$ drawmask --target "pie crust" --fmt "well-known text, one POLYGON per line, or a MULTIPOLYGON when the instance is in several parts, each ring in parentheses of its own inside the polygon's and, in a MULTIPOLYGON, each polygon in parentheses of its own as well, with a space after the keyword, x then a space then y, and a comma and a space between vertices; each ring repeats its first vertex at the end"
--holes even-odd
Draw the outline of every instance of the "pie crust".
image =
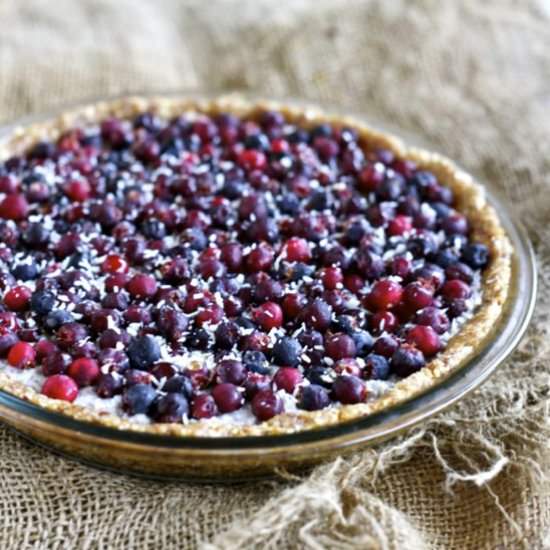
POLYGON ((286 434, 333 425, 357 419, 399 404, 429 389, 466 364, 492 335, 504 310, 510 287, 513 249, 495 210, 486 200, 484 188, 468 174, 460 170, 448 159, 436 153, 407 146, 398 138, 374 129, 355 118, 328 115, 314 108, 294 106, 270 101, 252 102, 233 95, 210 100, 157 97, 132 97, 102 102, 70 110, 53 119, 13 129, 8 135, 0 139, 0 160, 24 151, 38 141, 57 138, 63 132, 76 126, 97 122, 109 116, 130 117, 145 111, 150 111, 165 117, 171 117, 184 112, 212 114, 227 112, 242 116, 265 110, 279 110, 292 122, 306 126, 327 122, 336 126, 348 126, 354 128, 369 147, 389 149, 399 157, 415 161, 420 168, 431 171, 455 193, 457 209, 469 219, 473 239, 488 246, 491 260, 482 275, 482 301, 472 316, 448 342, 445 348, 421 370, 399 381, 382 396, 368 403, 338 406, 312 412, 302 411, 283 413, 265 422, 252 425, 235 425, 216 418, 198 422, 164 424, 160 423, 141 424, 113 415, 92 411, 82 406, 46 397, 20 382, 12 379, 5 372, 0 372, 0 389, 48 410, 64 414, 78 420, 116 429, 176 436, 257 436, 286 434))

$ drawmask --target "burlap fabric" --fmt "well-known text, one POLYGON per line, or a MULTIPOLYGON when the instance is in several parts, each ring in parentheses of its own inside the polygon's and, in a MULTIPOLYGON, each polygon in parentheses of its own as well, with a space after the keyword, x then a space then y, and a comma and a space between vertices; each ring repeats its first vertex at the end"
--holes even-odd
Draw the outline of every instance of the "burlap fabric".
POLYGON ((535 319, 518 352, 488 383, 460 405, 400 439, 316 469, 311 475, 283 481, 226 487, 144 481, 95 470, 55 456, 0 428, 0 549, 45 548, 213 548, 542 548, 550 544, 550 516, 548 426, 550 281, 550 193, 550 8, 545 1, 382 1, 356 2, 298 1, 200 2, 94 1, 0 1, 0 119, 4 121, 74 101, 130 91, 235 88, 268 96, 294 96, 334 103, 390 121, 431 142, 440 150, 501 188, 527 225, 538 252, 541 288, 535 319))

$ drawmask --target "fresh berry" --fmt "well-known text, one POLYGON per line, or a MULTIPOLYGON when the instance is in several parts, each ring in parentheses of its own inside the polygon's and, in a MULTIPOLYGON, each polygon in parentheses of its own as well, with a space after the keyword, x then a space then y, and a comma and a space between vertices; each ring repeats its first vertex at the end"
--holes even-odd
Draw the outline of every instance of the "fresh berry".
POLYGON ((154 336, 149 335, 144 336, 133 339, 130 343, 127 350, 128 356, 133 367, 140 369, 145 369, 155 363, 160 357, 160 347, 154 336))
POLYGON ((7 292, 4 296, 4 303, 10 310, 19 312, 27 309, 30 303, 32 292, 28 287, 24 286, 16 286, 7 292))
POLYGON ((436 354, 441 348, 441 343, 437 332, 431 326, 417 325, 409 330, 407 333, 407 342, 413 345, 423 352, 425 356, 431 356, 436 354))
POLYGON ((185 396, 180 393, 168 393, 161 397, 155 405, 154 417, 157 422, 166 423, 173 423, 180 422, 189 415, 189 405, 185 396))
POLYGON ((223 383, 215 386, 212 391, 212 395, 219 410, 223 413, 227 413, 232 412, 241 408, 244 402, 243 394, 239 391, 238 387, 230 383, 223 383))
POLYGON ((283 312, 281 308, 277 303, 271 302, 266 302, 258 307, 253 313, 253 318, 264 330, 268 331, 281 326, 283 321, 283 312))
POLYGON ((390 365, 388 359, 382 355, 378 355, 374 353, 368 355, 365 359, 363 374, 366 379, 375 379, 385 380, 389 377, 390 371, 390 365))
POLYGON ((209 394, 198 394, 194 399, 192 403, 191 412, 193 418, 198 419, 204 419, 211 418, 218 415, 219 413, 218 407, 215 400, 213 396, 209 394))
POLYGON ((382 310, 389 309, 399 303, 403 295, 403 289, 399 283, 389 279, 383 279, 376 282, 367 298, 369 306, 376 310, 382 310))
POLYGON ((365 383, 359 378, 352 375, 343 375, 336 378, 333 385, 333 392, 335 399, 344 404, 356 404, 365 401, 367 393, 365 383))
POLYGON ((153 387, 147 384, 137 383, 127 388, 122 396, 122 407, 125 412, 131 415, 143 414, 147 414, 150 410, 157 395, 153 387))
POLYGON ((303 376, 299 370, 295 368, 289 367, 280 367, 277 371, 273 379, 276 388, 281 389, 287 392, 292 394, 295 390, 298 385, 303 381, 303 376))
POLYGON ((10 350, 8 354, 7 360, 10 365, 17 368, 22 369, 30 367, 34 365, 36 357, 36 352, 34 347, 30 344, 26 342, 17 342, 10 350))
POLYGON ((294 366, 298 365, 302 351, 301 345, 299 343, 296 339, 289 337, 279 338, 273 347, 273 359, 276 364, 283 366, 294 366))
POLYGON ((356 347, 354 339, 349 335, 341 333, 336 333, 328 338, 325 343, 325 349, 327 354, 331 359, 336 360, 355 357, 356 353, 356 347))
POLYGON ((331 400, 328 392, 324 387, 316 384, 311 384, 302 388, 302 389, 299 401, 299 407, 308 411, 313 411, 323 409, 330 405, 331 400))
POLYGON ((393 372, 399 376, 404 377, 408 376, 421 369, 425 364, 425 359, 423 353, 419 350, 412 346, 405 344, 397 349, 393 354, 391 358, 391 368, 393 372))
POLYGON ((258 420, 265 421, 283 412, 284 408, 284 404, 281 398, 277 394, 270 390, 263 390, 257 392, 253 397, 251 405, 252 411, 258 420))
POLYGON ((97 380, 100 374, 99 364, 93 359, 84 357, 75 360, 71 363, 67 371, 68 375, 73 378, 79 387, 91 385, 97 380))
POLYGON ((43 394, 50 398, 72 402, 78 397, 78 387, 75 381, 68 376, 61 374, 56 374, 47 378, 44 383, 41 390, 43 394))
POLYGON ((469 298, 471 294, 471 288, 466 283, 461 280, 457 279, 453 279, 446 282, 443 286, 441 292, 444 297, 450 301, 459 300, 463 300, 469 298))

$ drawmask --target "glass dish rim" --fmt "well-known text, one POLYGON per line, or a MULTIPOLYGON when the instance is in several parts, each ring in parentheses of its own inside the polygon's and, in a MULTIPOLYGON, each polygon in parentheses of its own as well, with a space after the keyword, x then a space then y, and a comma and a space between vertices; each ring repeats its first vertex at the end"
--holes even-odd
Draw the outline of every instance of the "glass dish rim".
MULTIPOLYGON (((294 433, 274 435, 217 437, 213 436, 175 436, 116 429, 80 420, 45 409, 0 389, 0 404, 18 413, 61 428, 75 431, 91 436, 126 443, 166 448, 240 452, 245 450, 288 448, 299 445, 324 442, 343 437, 345 444, 375 442, 394 436, 451 406, 484 382, 515 349, 526 331, 533 313, 537 294, 537 272, 534 251, 525 230, 490 184, 475 174, 475 179, 484 186, 489 202, 499 211, 499 217, 513 245, 513 294, 507 299, 506 310, 499 322, 500 331, 485 342, 483 348, 466 364, 435 385, 418 394, 379 412, 346 422, 294 433)), ((154 98, 159 97, 205 100, 234 95, 256 102, 273 101, 304 107, 318 107, 330 114, 351 115, 366 123, 370 127, 396 136, 410 146, 419 146, 433 151, 437 149, 386 122, 381 123, 367 113, 350 112, 327 102, 311 102, 296 99, 256 97, 248 92, 220 90, 207 93, 192 91, 145 93, 130 93, 81 101, 40 113, 24 117, 0 126, 0 138, 14 128, 54 118, 65 111, 96 103, 130 97, 154 98)))

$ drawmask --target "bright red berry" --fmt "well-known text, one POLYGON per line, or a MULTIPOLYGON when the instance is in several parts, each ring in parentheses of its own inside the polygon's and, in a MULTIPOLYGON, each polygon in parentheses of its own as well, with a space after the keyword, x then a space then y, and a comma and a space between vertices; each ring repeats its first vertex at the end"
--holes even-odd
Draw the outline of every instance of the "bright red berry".
POLYGON ((248 170, 259 170, 263 169, 267 165, 267 161, 266 157, 264 153, 260 151, 252 149, 245 149, 239 154, 238 159, 238 163, 244 168, 248 170))
POLYGON ((125 259, 118 255, 110 254, 102 263, 101 268, 104 273, 112 273, 110 274, 119 273, 126 273, 129 268, 128 264, 125 259))
POLYGON ((78 395, 78 387, 75 381, 71 377, 60 374, 59 374, 48 377, 45 381, 42 387, 42 394, 54 399, 62 400, 71 402, 75 400, 78 395))
POLYGON ((292 394, 295 390, 298 385, 303 381, 303 376, 301 372, 296 368, 290 367, 280 367, 276 373, 273 379, 276 389, 282 389, 288 393, 292 394))
POLYGON ((325 349, 328 356, 334 360, 338 360, 346 358, 353 358, 356 354, 356 347, 353 338, 343 333, 337 333, 332 335, 326 340, 325 349))
POLYGON ((399 324, 399 322, 395 314, 390 311, 379 311, 374 314, 370 319, 369 325, 371 330, 376 333, 388 332, 392 332, 396 330, 399 324))
POLYGON ((284 248, 285 254, 287 260, 293 262, 308 262, 311 258, 311 253, 310 248, 308 243, 305 239, 294 237, 289 239, 286 243, 284 248))
POLYGON ((383 166, 379 164, 371 164, 360 172, 359 177, 359 186, 361 190, 365 192, 369 192, 376 191, 377 187, 384 181, 385 176, 385 172, 383 166))
POLYGON ((297 293, 291 293, 284 296, 282 304, 282 308, 286 316, 290 319, 297 317, 302 311, 307 304, 307 299, 303 294, 297 293))
POLYGON ((148 298, 153 296, 157 291, 157 283, 154 277, 144 274, 138 274, 133 276, 128 283, 127 288, 130 294, 135 297, 142 298, 148 298))
POLYGON ((407 334, 407 342, 415 346, 427 356, 435 355, 440 350, 441 346, 440 338, 433 328, 429 326, 418 325, 410 329, 407 334))
POLYGON ((100 374, 100 370, 97 362, 93 359, 84 357, 74 360, 70 365, 67 372, 70 377, 75 380, 79 387, 87 386, 93 384, 98 378, 100 374))
POLYGON ((416 311, 425 307, 431 306, 433 301, 433 290, 431 286, 418 282, 412 282, 407 285, 404 290, 403 296, 405 304, 412 310, 416 311))
POLYGON ((65 189, 65 193, 72 201, 79 202, 83 202, 87 200, 90 196, 92 190, 90 184, 85 180, 73 180, 66 185, 65 189))
POLYGON ((470 286, 461 280, 457 279, 453 279, 446 282, 443 286, 441 290, 442 295, 448 300, 463 300, 468 298, 471 294, 471 290, 470 286))
POLYGON ((261 421, 265 421, 283 412, 284 408, 284 404, 280 396, 268 389, 258 391, 254 396, 251 403, 252 413, 261 421))
POLYGON ((383 279, 376 282, 367 298, 369 307, 376 310, 382 310, 389 309, 396 305, 400 302, 403 295, 403 288, 399 283, 390 279, 383 279))
POLYGON ((5 294, 4 299, 4 303, 10 310, 15 311, 23 311, 27 309, 29 305, 32 294, 32 291, 28 287, 21 285, 22 286, 17 286, 11 289, 5 294))
POLYGON ((29 210, 29 205, 24 195, 18 193, 14 193, 6 196, 0 203, 0 218, 9 219, 19 221, 26 218, 29 210))
POLYGON ((344 280, 343 276, 342 271, 339 267, 327 267, 322 270, 321 275, 321 279, 325 288, 332 290, 340 288, 344 280))
POLYGON ((394 236, 399 236, 412 230, 413 225, 412 220, 409 216, 397 215, 394 219, 389 222, 388 227, 388 231, 389 235, 394 236))
POLYGON ((18 342, 13 345, 9 352, 7 359, 8 362, 11 366, 22 369, 34 365, 36 357, 36 353, 34 347, 30 344, 26 342, 18 342))
POLYGON ((280 306, 274 302, 267 302, 260 305, 253 313, 253 320, 260 325, 264 330, 269 331, 270 329, 280 327, 283 322, 283 312, 280 306))

